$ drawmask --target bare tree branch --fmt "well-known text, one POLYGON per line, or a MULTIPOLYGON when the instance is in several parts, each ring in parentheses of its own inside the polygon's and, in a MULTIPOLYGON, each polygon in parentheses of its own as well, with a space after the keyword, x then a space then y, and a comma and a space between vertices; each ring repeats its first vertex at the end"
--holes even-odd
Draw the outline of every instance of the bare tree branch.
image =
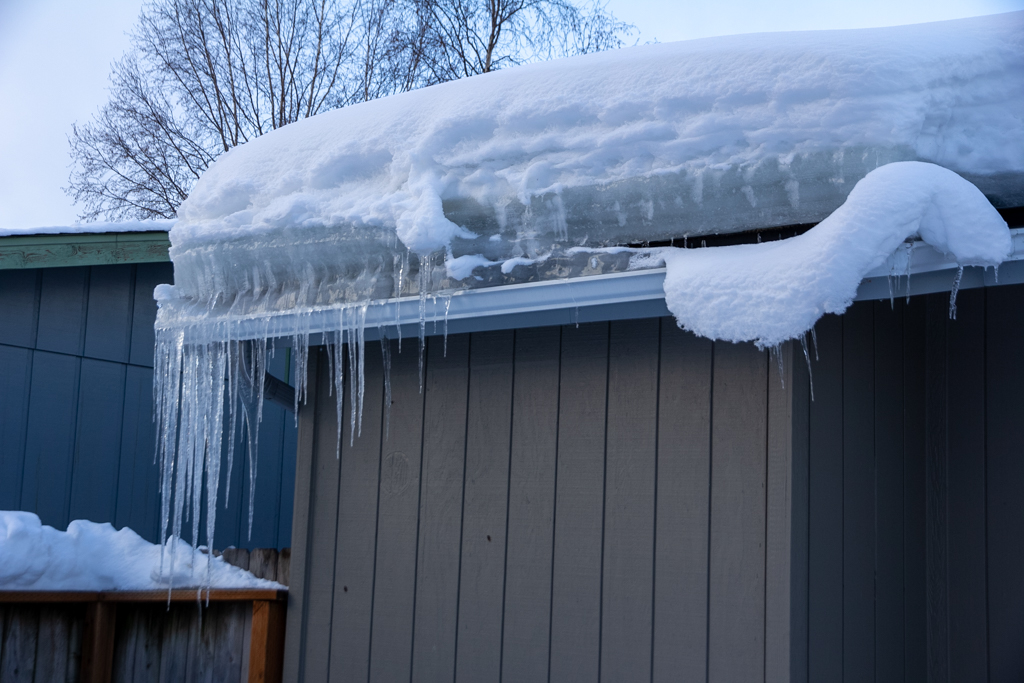
POLYGON ((69 140, 73 168, 66 191, 81 208, 81 219, 171 218, 194 184, 219 154, 274 129, 330 109, 527 62, 616 48, 633 31, 598 4, 580 5, 571 0, 149 0, 132 35, 132 49, 112 67, 110 99, 90 122, 75 125, 69 140))

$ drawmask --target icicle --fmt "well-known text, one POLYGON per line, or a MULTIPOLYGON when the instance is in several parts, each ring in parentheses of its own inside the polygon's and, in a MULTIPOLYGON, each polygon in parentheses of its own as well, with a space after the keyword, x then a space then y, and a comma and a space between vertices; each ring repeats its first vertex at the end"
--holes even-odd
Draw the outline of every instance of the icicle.
POLYGON ((389 426, 391 405, 392 401, 390 372, 391 368, 391 362, 390 345, 385 335, 381 334, 380 339, 383 360, 384 378, 384 416, 385 438, 389 437, 389 426))
POLYGON ((807 367, 810 387, 810 397, 812 402, 814 401, 813 376, 809 352, 806 337, 806 335, 801 335, 800 341, 807 367))
POLYGON ((331 364, 332 389, 335 397, 336 417, 336 457, 340 458, 340 450, 343 420, 344 384, 345 375, 344 370, 344 337, 346 328, 345 321, 346 308, 342 307, 339 311, 338 330, 332 334, 328 348, 329 357, 331 364))
POLYGON ((426 305, 426 294, 428 279, 427 271, 428 257, 420 257, 419 285, 419 345, 418 349, 419 357, 419 386, 421 395, 424 389, 425 349, 426 305))
POLYGON ((810 331, 815 354, 815 361, 819 361, 818 345, 816 333, 816 329, 813 325, 810 331))
POLYGON ((358 416, 357 435, 361 437, 361 430, 363 410, 363 406, 365 394, 365 327, 367 312, 369 304, 363 304, 359 311, 359 315, 357 331, 357 345, 358 365, 357 369, 358 389, 358 416))
POLYGON ((963 266, 959 266, 956 273, 952 287, 949 306, 949 317, 952 321, 956 319, 956 313, 957 309, 956 304, 956 300, 960 286, 964 268, 963 266))
POLYGON ((446 299, 444 315, 444 323, 443 327, 444 341, 444 356, 446 359, 447 353, 448 325, 448 320, 449 312, 452 300, 452 296, 448 295, 446 299))
POLYGON ((998 284, 998 280, 999 264, 998 264, 993 267, 994 273, 994 280, 995 284, 998 284))

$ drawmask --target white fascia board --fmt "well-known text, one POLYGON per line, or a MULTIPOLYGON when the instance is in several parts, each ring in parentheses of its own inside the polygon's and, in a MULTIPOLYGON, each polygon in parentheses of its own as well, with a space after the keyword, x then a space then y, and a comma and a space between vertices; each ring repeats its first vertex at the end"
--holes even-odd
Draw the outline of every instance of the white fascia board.
MULTIPOLYGON (((465 290, 428 296, 422 305, 425 334, 435 335, 665 316, 671 315, 665 304, 663 287, 665 268, 465 290)), ((869 272, 860 285, 856 300, 877 300, 951 290, 958 266, 955 262, 923 242, 914 242, 911 248, 909 290, 907 277, 890 278, 890 265, 886 264, 869 272)), ((321 332, 338 329, 338 309, 323 307, 240 321, 232 325, 233 336, 239 338, 288 337, 301 317, 301 327, 312 333, 311 343, 319 343, 321 332)), ((419 336, 422 303, 417 296, 372 302, 367 308, 365 335, 368 340, 378 339, 382 333, 390 338, 419 336)), ((1024 228, 1012 230, 1014 251, 997 273, 991 269, 966 267, 961 282, 961 289, 1024 282, 1024 228)))

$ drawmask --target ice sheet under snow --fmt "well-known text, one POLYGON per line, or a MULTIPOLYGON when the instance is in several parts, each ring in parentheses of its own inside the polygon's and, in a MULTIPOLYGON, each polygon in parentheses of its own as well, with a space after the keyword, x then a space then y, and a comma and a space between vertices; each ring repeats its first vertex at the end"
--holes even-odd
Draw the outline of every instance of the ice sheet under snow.
POLYGON ((65 590, 84 591, 149 590, 200 586, 216 588, 283 588, 279 584, 256 577, 215 557, 210 561, 208 554, 196 551, 178 538, 164 548, 147 542, 127 527, 117 531, 108 523, 101 524, 82 520, 70 522, 66 533, 42 524, 38 516, 30 512, 0 511, 0 590, 65 590))
POLYGON ((171 235, 178 298, 207 305, 213 299, 234 313, 387 297, 422 287, 431 290, 571 275, 572 261, 556 257, 572 246, 598 247, 822 220, 842 204, 856 182, 877 166, 900 160, 930 160, 974 182, 997 206, 1024 205, 1024 11, 987 17, 892 28, 746 35, 629 48, 500 71, 332 111, 287 126, 223 154, 202 177, 182 207, 171 235), (426 278, 404 260, 407 248, 418 255, 448 252, 448 261, 466 255, 500 264, 515 257, 528 260, 508 273, 487 267, 443 269, 439 254, 426 278))

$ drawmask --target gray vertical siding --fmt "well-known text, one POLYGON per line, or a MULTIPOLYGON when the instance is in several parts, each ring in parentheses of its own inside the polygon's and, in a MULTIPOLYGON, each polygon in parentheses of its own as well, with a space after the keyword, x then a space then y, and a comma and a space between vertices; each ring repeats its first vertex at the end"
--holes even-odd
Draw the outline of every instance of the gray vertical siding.
MULTIPOLYGON (((168 263, 57 268, 0 270, 0 509, 20 509, 38 513, 44 523, 63 529, 74 518, 130 527, 154 542, 159 536, 158 476, 153 460, 155 441, 152 414, 155 303, 151 295, 156 284, 172 281, 172 268, 168 263)), ((241 456, 233 469, 227 509, 219 510, 215 547, 282 547, 290 544, 296 430, 292 416, 280 407, 267 404, 261 429, 253 533, 248 539, 248 461, 241 456)), ((277 353, 271 370, 283 379, 288 371, 287 353, 277 353)))
POLYGON ((301 411, 291 591, 285 667, 287 680, 456 681, 787 680, 794 620, 787 600, 768 602, 765 595, 779 585, 789 591, 793 518, 807 497, 792 496, 791 460, 801 436, 792 430, 808 409, 794 410, 792 388, 806 378, 786 347, 785 388, 767 354, 749 345, 713 344, 679 331, 671 320, 654 319, 462 335, 428 338, 424 387, 420 394, 415 343, 392 347, 390 426, 385 429, 380 352, 368 349, 363 430, 352 446, 347 411, 338 453, 336 408, 322 351, 311 368, 315 391, 301 411))
POLYGON ((817 326, 821 360, 813 364, 815 401, 809 404, 806 438, 809 444, 806 582, 795 582, 799 601, 806 601, 808 629, 802 645, 794 635, 794 656, 801 656, 810 681, 1024 681, 1024 509, 1024 432, 1024 358, 1018 348, 1024 333, 1024 286, 1009 286, 960 292, 956 320, 949 320, 949 294, 942 293, 902 301, 858 302, 843 317, 827 316, 817 326))

